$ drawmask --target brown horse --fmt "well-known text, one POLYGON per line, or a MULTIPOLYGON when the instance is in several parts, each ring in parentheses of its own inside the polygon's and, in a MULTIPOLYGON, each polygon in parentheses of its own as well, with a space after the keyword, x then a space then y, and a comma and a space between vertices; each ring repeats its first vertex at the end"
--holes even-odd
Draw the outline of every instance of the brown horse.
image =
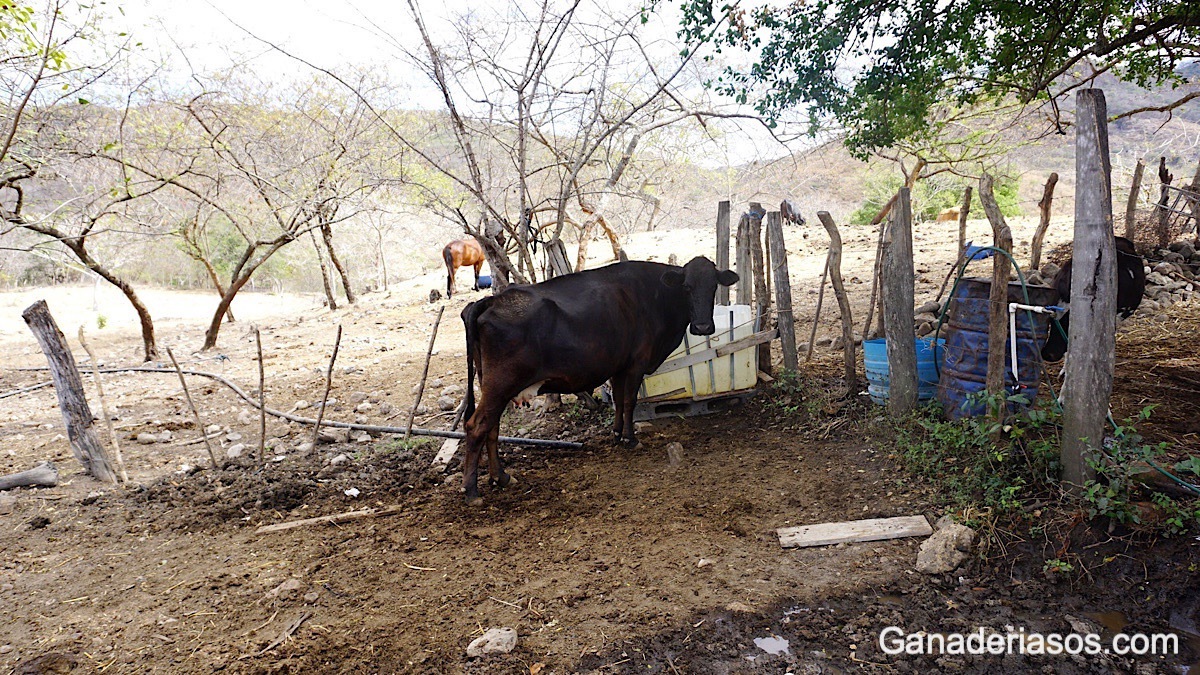
POLYGON ((447 298, 452 297, 456 272, 460 267, 473 266, 474 270, 474 281, 473 290, 478 290, 480 271, 485 258, 481 245, 474 239, 452 241, 443 250, 443 258, 446 264, 448 274, 447 285, 447 298))

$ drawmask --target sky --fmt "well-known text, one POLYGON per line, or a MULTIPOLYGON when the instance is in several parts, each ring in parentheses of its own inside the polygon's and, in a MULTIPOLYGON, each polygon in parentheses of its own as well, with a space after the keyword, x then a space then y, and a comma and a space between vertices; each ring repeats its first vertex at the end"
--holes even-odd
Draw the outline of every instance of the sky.
MULTIPOLYGON (((178 77, 185 79, 187 66, 201 72, 216 70, 236 60, 248 59, 260 76, 270 81, 308 74, 308 67, 270 48, 269 42, 312 64, 337 71, 345 65, 377 64, 391 73, 391 79, 405 88, 399 97, 421 108, 421 101, 430 100, 430 107, 439 107, 440 97, 428 80, 404 61, 403 50, 420 48, 420 39, 405 0, 192 0, 124 0, 117 21, 135 38, 152 60, 157 55, 181 68, 178 77), (186 66, 179 55, 181 48, 187 55, 186 66)), ((786 153, 758 124, 743 124, 741 130, 697 160, 705 164, 740 163, 756 157, 771 159, 786 153)), ((418 0, 418 5, 435 41, 450 37, 449 21, 480 6, 479 0, 418 0)), ((676 51, 674 4, 665 2, 661 15, 653 16, 648 27, 664 47, 676 51)), ((619 7, 640 7, 631 0, 584 0, 578 15, 593 19, 604 2, 619 7)))

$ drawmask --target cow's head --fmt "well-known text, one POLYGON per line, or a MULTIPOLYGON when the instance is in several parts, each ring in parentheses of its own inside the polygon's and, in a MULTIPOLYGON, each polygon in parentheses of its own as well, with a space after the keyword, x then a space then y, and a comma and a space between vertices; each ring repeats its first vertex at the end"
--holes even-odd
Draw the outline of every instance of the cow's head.
POLYGON ((693 259, 681 268, 675 268, 663 273, 662 280, 668 287, 683 287, 688 297, 690 330, 694 335, 703 336, 711 335, 716 331, 713 319, 714 300, 718 284, 728 286, 735 284, 740 278, 735 272, 728 270, 718 270, 713 262, 701 256, 693 259))

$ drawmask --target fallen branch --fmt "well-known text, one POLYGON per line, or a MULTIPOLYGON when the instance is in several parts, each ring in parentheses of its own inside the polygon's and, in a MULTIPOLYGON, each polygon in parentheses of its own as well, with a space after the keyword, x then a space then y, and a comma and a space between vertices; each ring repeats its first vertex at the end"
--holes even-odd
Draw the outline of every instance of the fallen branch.
POLYGON ((286 627, 276 639, 260 651, 254 654, 244 655, 238 658, 241 660, 261 656, 281 645, 289 637, 312 615, 308 612, 304 612, 294 621, 286 627))
POLYGON ((328 398, 331 389, 332 379, 332 375, 340 346, 340 342, 342 335, 342 326, 340 323, 337 328, 337 332, 332 354, 327 370, 325 386, 324 392, 314 429, 311 443, 313 448, 317 446, 320 429, 324 415, 328 398))
MULTIPOLYGON (((202 421, 191 397, 190 392, 186 384, 183 372, 175 358, 169 346, 167 352, 181 383, 186 400, 195 420, 198 429, 203 433, 204 427, 202 421)), ((211 465, 214 470, 219 466, 214 452, 207 436, 203 436, 203 440, 206 446, 211 461, 211 465)))
POLYGON ((258 361, 259 383, 260 436, 259 441, 258 458, 260 467, 265 465, 266 412, 265 401, 265 373, 260 330, 256 325, 255 332, 258 361))
POLYGON ((58 478, 58 471, 51 462, 46 461, 32 469, 0 477, 0 490, 6 490, 17 487, 28 487, 32 486, 47 487, 56 487, 58 478))
POLYGON ((426 383, 433 349, 441 319, 444 313, 445 305, 440 305, 437 316, 433 325, 428 345, 422 374, 418 389, 409 416, 404 437, 405 441, 409 438, 415 416, 423 395, 426 383))
MULTIPOLYGON (((322 426, 366 431, 370 433, 383 434, 404 434, 405 428, 397 427, 361 424, 326 420, 322 422, 322 426)), ((584 444, 577 442, 543 439, 500 436, 498 440, 506 443, 561 448, 582 448, 584 444)), ((260 404, 237 385, 223 376, 205 371, 183 370, 184 374, 209 378, 218 382, 229 388, 240 398, 258 410, 260 404)), ((466 435, 462 432, 417 428, 411 430, 412 435, 464 439, 466 435)), ((176 373, 174 369, 137 366, 132 367, 101 369, 102 373, 139 372, 144 373, 176 373)), ((267 408, 267 414, 301 424, 310 425, 317 423, 315 419, 267 408)))
POLYGON ((402 511, 402 507, 397 505, 378 510, 374 509, 367 509, 299 520, 259 527, 255 533, 264 534, 283 531, 306 526, 326 523, 333 524, 366 518, 373 518, 394 515, 402 511))
POLYGON ((122 483, 128 483, 128 476, 123 459, 122 453, 112 420, 112 416, 109 414, 102 380, 98 371, 99 366, 95 356, 85 338, 84 326, 81 324, 78 330, 78 338, 82 347, 88 355, 91 362, 94 380, 96 385, 102 413, 105 420, 110 437, 118 470, 122 483))

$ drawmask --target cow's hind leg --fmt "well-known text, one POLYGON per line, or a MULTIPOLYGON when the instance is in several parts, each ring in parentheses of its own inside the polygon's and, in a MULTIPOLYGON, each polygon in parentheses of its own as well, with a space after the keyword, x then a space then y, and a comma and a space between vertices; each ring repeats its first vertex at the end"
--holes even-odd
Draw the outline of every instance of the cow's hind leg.
POLYGON ((498 454, 499 423, 493 428, 487 438, 490 480, 492 485, 499 488, 505 488, 517 481, 510 474, 506 473, 498 454))
POLYGON ((489 459, 494 452, 491 439, 498 436, 500 419, 503 409, 494 407, 489 400, 484 400, 465 425, 466 441, 463 469, 463 481, 466 503, 475 506, 483 504, 478 489, 478 475, 479 461, 485 444, 489 445, 489 459))
POLYGON ((479 286, 479 279, 482 266, 482 261, 481 261, 474 264, 474 286, 473 290, 478 291, 480 287, 479 286))

